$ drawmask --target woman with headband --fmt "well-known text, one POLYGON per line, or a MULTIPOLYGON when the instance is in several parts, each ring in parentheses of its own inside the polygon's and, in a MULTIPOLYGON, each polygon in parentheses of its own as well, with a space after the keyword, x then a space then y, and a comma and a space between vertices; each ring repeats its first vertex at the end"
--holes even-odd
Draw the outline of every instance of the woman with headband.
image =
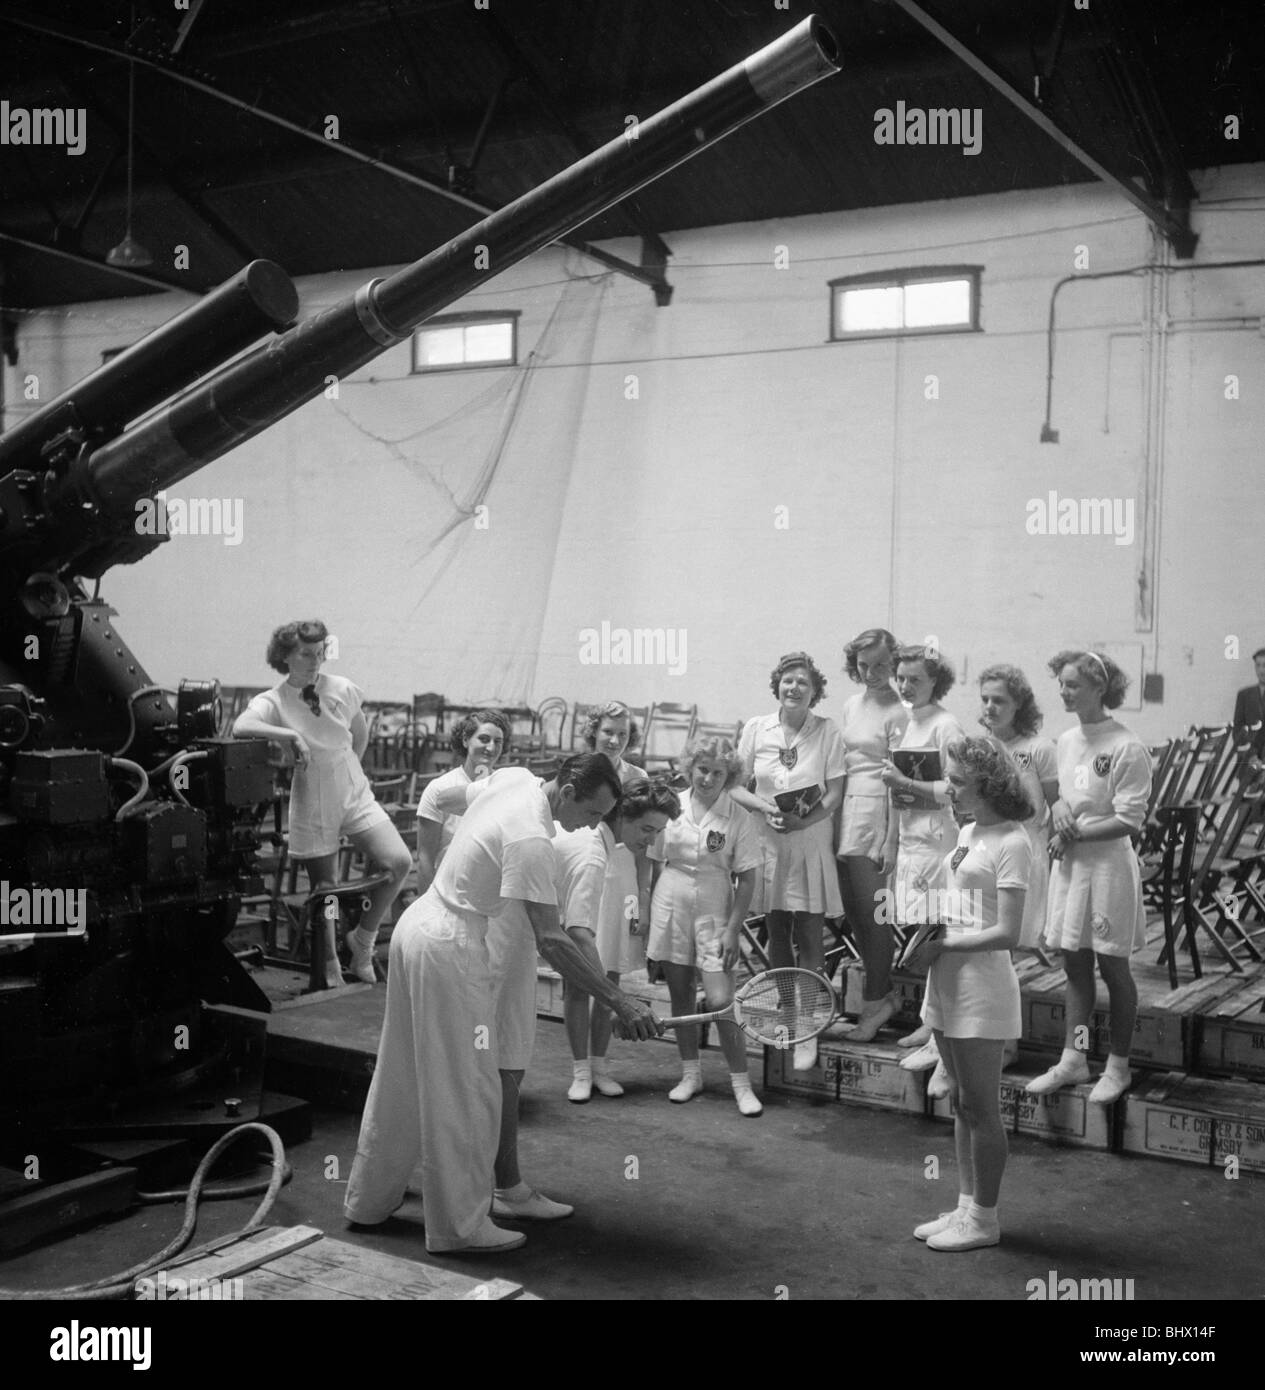
MULTIPOLYGON (((292 744, 295 762, 289 810, 289 853, 304 862, 311 885, 336 882, 336 855, 343 835, 376 867, 390 876, 374 890, 359 926, 347 936, 351 958, 349 973, 366 984, 375 982, 373 955, 378 929, 412 866, 411 855, 388 815, 376 800, 360 761, 369 738, 361 690, 347 678, 321 672, 329 632, 320 620, 285 624, 274 631, 265 654, 269 665, 286 677, 275 688, 253 698, 233 726, 233 737, 265 739, 292 744)), ((327 962, 327 984, 340 984, 336 961, 327 962)))
POLYGON ((1045 945, 1062 953, 1067 982, 1065 1047, 1058 1063, 1026 1088, 1033 1094, 1044 1094, 1091 1079, 1083 1044, 1095 1005, 1095 960, 1108 990, 1110 1002, 1110 1046, 1106 1069, 1089 1095, 1092 1102, 1110 1105, 1130 1086, 1129 1054, 1137 1012, 1137 991, 1129 966, 1130 955, 1145 943, 1145 922, 1138 861, 1129 838, 1142 828, 1151 787, 1151 763, 1146 749, 1133 733, 1106 712, 1120 706, 1129 681, 1114 661, 1095 652, 1069 650, 1058 653, 1049 663, 1050 672, 1057 677, 1065 709, 1078 717, 1078 725, 1061 734, 1057 746, 1059 798, 1052 809, 1051 871, 1045 945))

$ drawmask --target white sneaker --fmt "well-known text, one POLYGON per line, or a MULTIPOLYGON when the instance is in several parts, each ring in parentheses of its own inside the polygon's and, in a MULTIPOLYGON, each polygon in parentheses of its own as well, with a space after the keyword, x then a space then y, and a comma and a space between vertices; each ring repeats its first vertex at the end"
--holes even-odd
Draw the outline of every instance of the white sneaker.
POLYGON ((1078 1064, 1061 1061, 1043 1074, 1028 1083, 1026 1089, 1030 1094, 1039 1095, 1047 1094, 1068 1086, 1086 1083, 1092 1078, 1087 1064, 1082 1058, 1078 1064))
POLYGON ((924 1241, 949 1229, 958 1222, 963 1213, 959 1207, 949 1212, 942 1213, 935 1219, 922 1224, 916 1227, 913 1232, 915 1238, 924 1241))
POLYGON ((952 1086, 942 1059, 937 1064, 927 1085, 927 1095, 933 1099, 943 1099, 948 1097, 952 1086))
POLYGON ((502 1219, 548 1221, 560 1220, 573 1215, 574 1206, 553 1201, 534 1189, 524 1198, 510 1199, 499 1189, 493 1193, 492 1215, 502 1219))
POLYGON ((1127 1071, 1122 1074, 1108 1070, 1104 1072, 1090 1092, 1089 1099, 1092 1104, 1109 1105, 1118 1100, 1129 1088, 1132 1082, 1132 1071, 1127 1071))
POLYGON ((933 1039, 907 1056, 901 1059, 900 1066, 906 1070, 915 1071, 929 1070, 935 1067, 940 1060, 940 1056, 934 1037, 933 1039))
POLYGON ((675 1103, 685 1103, 703 1091, 703 1084, 700 1072, 686 1072, 679 1083, 669 1091, 669 1100, 675 1103))
POLYGON ((959 1252, 996 1245, 1000 1243, 1000 1227, 995 1224, 988 1226, 980 1223, 966 1213, 959 1213, 959 1220, 938 1233, 927 1237, 927 1248, 939 1251, 959 1252))
POLYGON ((526 1243, 526 1236, 519 1232, 512 1232, 496 1226, 487 1218, 477 1234, 464 1244, 454 1247, 434 1249, 427 1243, 427 1252, 447 1255, 451 1254, 473 1255, 501 1253, 520 1247, 526 1243))
POLYGON ((591 1098, 593 1081, 590 1075, 575 1075, 567 1093, 567 1099, 573 1103, 587 1103, 591 1098))
POLYGON ((818 1046, 816 1037, 805 1042, 797 1043, 794 1048, 792 1069, 799 1072, 812 1070, 817 1064, 818 1058, 818 1046))
POLYGON ((625 1094, 624 1088, 606 1071, 594 1068, 592 1076, 592 1085, 603 1097, 616 1098, 625 1094))
POLYGON ((908 1035, 899 1039, 897 1045, 902 1048, 915 1048, 920 1047, 932 1040, 933 1036, 931 1028, 924 1024, 908 1035))
POLYGON ((763 1106, 750 1087, 735 1091, 735 1100, 740 1113, 745 1116, 754 1117, 760 1116, 763 1111, 763 1106))

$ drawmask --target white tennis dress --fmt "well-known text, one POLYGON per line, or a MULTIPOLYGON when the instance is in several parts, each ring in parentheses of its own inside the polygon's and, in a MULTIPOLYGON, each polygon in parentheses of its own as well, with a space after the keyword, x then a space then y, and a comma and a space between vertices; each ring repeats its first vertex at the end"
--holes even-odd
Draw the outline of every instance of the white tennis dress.
MULTIPOLYGON (((1045 944, 1056 950, 1090 949, 1099 954, 1128 957, 1145 943, 1145 918, 1138 861, 1128 836, 1102 841, 1072 843, 1051 867, 1045 944)), ((1142 827, 1151 786, 1151 764, 1148 752, 1129 729, 1110 717, 1096 723, 1075 726, 1061 734, 1057 746, 1059 793, 1074 816, 1117 817, 1136 830, 1142 827)))
MULTIPOLYGON (((843 910, 834 855, 833 817, 826 817, 802 830, 781 834, 773 830, 762 815, 757 818, 763 852, 763 864, 752 911, 805 912, 841 917, 843 910)), ((751 718, 745 725, 738 750, 744 764, 746 778, 755 777, 755 795, 772 801, 776 794, 819 786, 824 796, 827 782, 846 775, 845 752, 839 729, 832 720, 809 712, 801 729, 788 740, 777 713, 751 718)))

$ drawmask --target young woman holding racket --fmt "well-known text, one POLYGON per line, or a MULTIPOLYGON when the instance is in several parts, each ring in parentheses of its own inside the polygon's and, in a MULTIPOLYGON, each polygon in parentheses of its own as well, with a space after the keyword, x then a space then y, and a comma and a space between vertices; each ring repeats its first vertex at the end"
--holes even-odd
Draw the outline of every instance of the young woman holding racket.
POLYGON ((1057 678, 1065 709, 1080 722, 1059 737, 1057 748, 1059 798, 1054 805, 1048 916, 1044 941, 1048 948, 1062 952, 1067 981, 1065 1046, 1059 1062, 1027 1087, 1032 1094, 1043 1094, 1091 1079, 1085 1052, 1075 1046, 1090 1022, 1095 1002, 1094 961, 1108 988, 1110 1003, 1110 1044, 1106 1069, 1089 1095, 1092 1102, 1110 1105, 1130 1086, 1129 1055, 1137 1014, 1137 992, 1128 959, 1145 942, 1145 920, 1138 861, 1129 837, 1141 829, 1150 795, 1151 763, 1146 748, 1131 731, 1107 714, 1122 703, 1128 680, 1112 659, 1093 652, 1071 650, 1058 653, 1048 665, 1057 678))
MULTIPOLYGON (((696 972, 701 974, 709 1010, 724 1009, 734 997, 734 970, 740 958, 740 930, 749 908, 763 854, 753 817, 735 803, 728 791, 742 775, 743 763, 731 741, 716 736, 693 739, 684 750, 679 770, 689 781, 680 816, 666 827, 648 853, 656 863, 647 954, 663 966, 675 1014, 689 1013, 695 998, 696 972)), ((734 1022, 722 1022, 718 1029, 738 1110, 745 1116, 759 1116, 763 1107, 751 1088, 745 1040, 734 1022)), ((669 1092, 669 1100, 683 1104, 703 1089, 697 1028, 679 1027, 676 1036, 683 1069, 682 1081, 669 1092)))
MULTIPOLYGON (((291 743, 295 761, 290 799, 288 828, 290 856, 303 861, 312 887, 337 881, 337 852, 344 834, 388 880, 373 890, 359 927, 348 934, 349 974, 366 983, 376 982, 373 954, 380 925, 412 866, 412 857, 391 820, 375 798, 360 761, 368 741, 368 728, 363 712, 363 692, 348 678, 321 673, 329 632, 321 620, 283 624, 272 633, 265 656, 269 665, 286 677, 279 685, 252 699, 233 727, 233 736, 291 743)), ((342 984, 336 958, 328 962, 329 985, 342 984)))
POLYGON ((943 930, 929 938, 915 954, 913 964, 928 971, 922 1018, 933 1032, 946 1071, 955 1113, 955 1143, 959 1172, 959 1201, 956 1209, 916 1228, 913 1234, 937 1251, 963 1251, 999 1243, 997 1203, 1008 1150, 1000 1109, 1000 1078, 1005 1042, 1019 1036, 1021 1025, 1020 990, 1009 952, 1019 941, 1032 849, 1021 823, 1033 814, 1013 764, 999 743, 986 737, 964 737, 947 745, 945 767, 948 798, 958 811, 975 819, 959 831, 957 847, 947 859, 948 888, 941 896, 943 930))
MULTIPOLYGON (((767 921, 770 958, 776 966, 793 966, 797 946, 802 967, 819 972, 824 969, 823 918, 843 914, 833 850, 833 816, 842 799, 846 766, 843 742, 835 722, 811 711, 824 696, 827 680, 805 651, 785 654, 771 673, 770 686, 780 706, 775 714, 751 718, 743 729, 739 749, 747 785, 734 785, 730 794, 735 803, 759 815, 764 857, 758 896, 767 921), (789 810, 779 805, 777 797, 793 802, 789 810)), ((795 1047, 794 1069, 811 1070, 818 1057, 815 1037, 795 1047)))
MULTIPOLYGON (((593 946, 610 983, 617 986, 624 972, 639 968, 645 958, 645 926, 649 911, 642 906, 634 867, 670 821, 680 815, 680 799, 664 779, 647 780, 639 768, 639 780, 625 786, 622 797, 596 831, 605 853, 606 865, 598 908, 592 924, 593 946)), ((564 984, 564 1017, 573 1056, 573 1080, 567 1096, 574 1103, 587 1103, 595 1086, 602 1095, 614 1098, 623 1094, 623 1086, 610 1075, 606 1055, 611 1035, 612 1015, 595 999, 590 1022, 586 995, 584 1010, 573 1004, 566 1010, 569 995, 564 984)))

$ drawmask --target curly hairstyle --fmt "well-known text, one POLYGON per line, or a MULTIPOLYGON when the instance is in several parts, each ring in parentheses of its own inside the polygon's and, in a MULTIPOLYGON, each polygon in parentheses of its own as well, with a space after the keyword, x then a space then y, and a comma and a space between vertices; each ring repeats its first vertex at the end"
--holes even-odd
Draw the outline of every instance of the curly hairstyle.
POLYGON ((614 830, 621 821, 636 820, 655 812, 666 814, 670 820, 674 820, 681 814, 680 796, 662 776, 630 783, 623 791, 621 797, 605 820, 614 830))
POLYGON ((1016 733, 1023 736, 1035 734, 1043 724, 1043 715, 1035 700, 1034 692, 1025 675, 1018 667, 1009 664, 999 663, 987 667, 979 674, 978 683, 981 689, 984 683, 992 681, 1002 683, 1017 707, 1012 724, 1016 733))
POLYGON ((641 731, 629 707, 624 702, 612 701, 600 706, 594 707, 585 718, 583 739, 590 749, 595 749, 597 734, 603 719, 627 719, 629 727, 629 738, 624 750, 625 754, 636 747, 640 739, 641 731))
POLYGON ((466 716, 453 728, 449 741, 451 749, 464 759, 468 751, 468 742, 482 724, 492 724, 502 731, 503 739, 501 753, 508 751, 511 739, 511 727, 508 719, 502 711, 495 709, 482 709, 466 716))
POLYGON ((1121 668, 1109 657, 1086 650, 1070 649, 1058 652, 1046 665, 1056 680, 1065 666, 1072 665, 1101 695, 1101 703, 1105 709, 1115 709, 1121 705, 1130 681, 1121 668))
POLYGON ((780 681, 786 671, 795 667, 802 667, 807 670, 813 689, 813 695, 809 703, 812 709, 826 694, 827 679, 817 667, 810 656, 805 651, 793 651, 780 657, 777 665, 770 674, 770 687, 774 696, 778 697, 780 681))
POLYGON ((956 677, 953 667, 944 655, 929 645, 919 644, 911 644, 900 647, 896 655, 896 665, 917 661, 923 663, 925 669, 932 682, 931 698, 938 702, 954 685, 956 677))
POLYGON ((863 683, 858 669, 857 658, 861 652, 876 645, 883 645, 894 663, 901 644, 890 631, 880 628, 872 628, 864 631, 847 643, 844 649, 845 670, 848 676, 856 683, 863 683))
POLYGON ((302 643, 326 642, 330 634, 324 622, 319 620, 289 622, 275 629, 271 636, 267 647, 266 660, 269 666, 283 675, 288 673, 288 659, 302 643))
POLYGON ((1006 820, 1025 821, 1036 812, 1023 788, 1018 768, 1000 741, 989 735, 970 735, 950 742, 945 750, 946 756, 959 764, 964 771, 974 779, 980 796, 994 814, 1006 820))
POLYGON ((744 764, 732 740, 718 735, 705 735, 691 739, 682 752, 679 762, 678 774, 690 780, 695 763, 704 758, 724 765, 726 772, 725 790, 735 785, 743 773, 744 764))

